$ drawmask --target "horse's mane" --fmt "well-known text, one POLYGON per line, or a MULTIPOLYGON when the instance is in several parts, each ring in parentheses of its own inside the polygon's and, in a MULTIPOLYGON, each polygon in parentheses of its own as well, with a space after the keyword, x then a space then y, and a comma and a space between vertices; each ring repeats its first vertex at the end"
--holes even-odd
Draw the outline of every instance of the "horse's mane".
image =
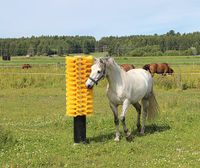
POLYGON ((120 66, 120 65, 116 63, 114 59, 112 57, 113 64, 121 71, 123 71, 120 66))
POLYGON ((150 64, 146 64, 142 67, 144 68, 142 69, 149 70, 149 68, 150 64))

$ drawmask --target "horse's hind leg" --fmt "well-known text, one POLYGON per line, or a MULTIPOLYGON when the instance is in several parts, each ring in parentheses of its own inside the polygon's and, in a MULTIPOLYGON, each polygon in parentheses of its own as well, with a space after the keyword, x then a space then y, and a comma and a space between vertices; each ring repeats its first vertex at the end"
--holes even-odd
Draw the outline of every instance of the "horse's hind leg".
POLYGON ((112 110, 114 117, 114 121, 116 129, 116 135, 114 140, 117 141, 121 140, 120 139, 119 124, 118 114, 118 110, 117 106, 111 103, 110 102, 110 106, 112 110))
POLYGON ((122 123, 124 131, 124 132, 126 135, 127 140, 129 140, 131 134, 129 132, 126 126, 125 120, 125 116, 128 109, 128 107, 130 104, 129 100, 127 98, 123 103, 122 109, 122 113, 120 117, 120 119, 122 123))
POLYGON ((141 134, 143 135, 145 131, 145 123, 147 115, 147 111, 149 106, 149 100, 145 98, 143 98, 141 102, 142 102, 143 109, 142 116, 142 125, 140 133, 141 134))
POLYGON ((138 102, 132 105, 134 106, 136 110, 138 115, 137 116, 137 129, 139 133, 141 130, 140 118, 141 114, 141 106, 138 102))

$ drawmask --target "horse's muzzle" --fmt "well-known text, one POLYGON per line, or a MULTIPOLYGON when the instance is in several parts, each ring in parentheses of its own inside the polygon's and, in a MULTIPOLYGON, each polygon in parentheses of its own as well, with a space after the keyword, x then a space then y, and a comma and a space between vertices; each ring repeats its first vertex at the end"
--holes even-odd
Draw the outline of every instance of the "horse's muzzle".
POLYGON ((88 84, 87 86, 86 84, 87 89, 92 89, 94 85, 88 84))

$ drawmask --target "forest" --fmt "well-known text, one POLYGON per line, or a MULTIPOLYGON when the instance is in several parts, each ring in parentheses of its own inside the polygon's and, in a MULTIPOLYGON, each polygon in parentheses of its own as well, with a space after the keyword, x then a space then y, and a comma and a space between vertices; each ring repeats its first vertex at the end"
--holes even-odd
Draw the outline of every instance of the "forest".
POLYGON ((38 37, 32 36, 33 37, 11 38, 0 38, 0 55, 19 56, 23 56, 27 55, 31 56, 38 55, 38 56, 43 55, 51 56, 52 55, 57 55, 61 56, 71 54, 79 53, 83 53, 88 54, 94 52, 107 52, 111 56, 150 56, 163 56, 196 55, 200 55, 200 32, 186 33, 182 34, 173 30, 171 30, 165 34, 161 35, 156 34, 152 35, 141 35, 123 36, 119 37, 117 36, 103 37, 99 40, 96 40, 95 37, 89 36, 42 36, 38 37))

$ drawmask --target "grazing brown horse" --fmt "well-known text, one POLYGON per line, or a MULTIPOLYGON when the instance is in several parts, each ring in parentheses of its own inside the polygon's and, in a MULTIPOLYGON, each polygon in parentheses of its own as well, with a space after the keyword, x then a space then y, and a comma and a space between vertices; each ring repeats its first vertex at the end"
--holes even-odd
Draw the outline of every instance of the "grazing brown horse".
POLYGON ((128 71, 132 69, 136 69, 135 68, 133 64, 121 64, 120 67, 127 72, 128 71))
POLYGON ((164 75, 168 74, 170 75, 175 71, 166 63, 162 63, 158 64, 154 63, 152 64, 147 64, 143 66, 143 70, 144 69, 148 71, 152 74, 153 77, 155 73, 164 75))
POLYGON ((23 64, 22 67, 22 69, 28 69, 32 67, 30 64, 23 64))

